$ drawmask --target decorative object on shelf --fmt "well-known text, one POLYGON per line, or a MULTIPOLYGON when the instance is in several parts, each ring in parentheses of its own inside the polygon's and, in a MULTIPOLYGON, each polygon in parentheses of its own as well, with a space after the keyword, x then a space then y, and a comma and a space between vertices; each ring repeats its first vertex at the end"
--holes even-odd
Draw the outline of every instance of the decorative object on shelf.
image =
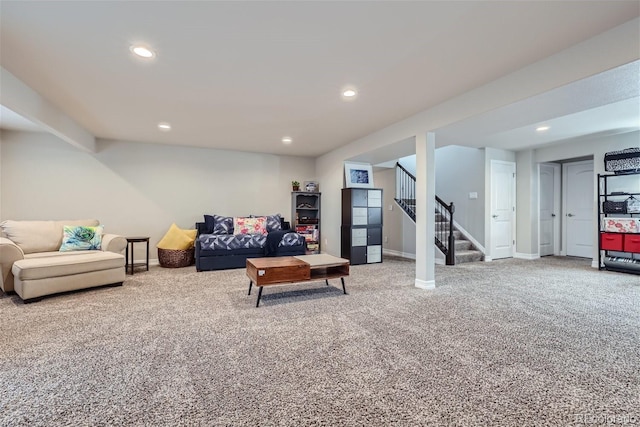
POLYGON ((627 212, 627 201, 619 201, 607 200, 603 202, 603 212, 606 214, 611 214, 615 213, 626 214, 627 212))
POLYGON ((626 200, 626 205, 627 213, 631 214, 635 214, 640 213, 640 199, 636 199, 635 197, 631 196, 626 200))
POLYGON ((605 153, 604 159, 605 171, 614 172, 616 175, 621 174, 631 174, 640 173, 640 147, 633 147, 627 149, 605 153))
POLYGON ((299 182, 294 180, 293 182, 292 180, 292 190, 295 191, 299 191, 300 187, 299 188, 300 184, 299 182))
POLYGON ((345 172, 345 184, 346 188, 373 188, 373 173, 371 164, 344 162, 345 172))
POLYGON ((624 233, 640 233, 640 219, 634 218, 624 218, 610 217, 606 217, 602 219, 601 227, 603 232, 624 233))
POLYGON ((302 191, 292 193, 292 211, 293 229, 305 238, 307 250, 307 254, 320 254, 320 201, 321 193, 317 192, 302 191))
POLYGON ((313 181, 305 181, 304 184, 304 191, 309 192, 318 192, 319 190, 319 185, 317 182, 313 181))

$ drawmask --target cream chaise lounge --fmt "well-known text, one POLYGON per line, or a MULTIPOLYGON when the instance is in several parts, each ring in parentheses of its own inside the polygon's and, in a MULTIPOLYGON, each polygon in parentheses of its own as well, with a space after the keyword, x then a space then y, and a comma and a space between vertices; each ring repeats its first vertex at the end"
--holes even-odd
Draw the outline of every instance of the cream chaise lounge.
POLYGON ((58 251, 63 241, 63 225, 96 227, 100 222, 95 220, 45 221, 19 221, 7 220, 0 223, 1 234, 0 239, 0 286, 4 292, 14 291, 26 302, 31 302, 47 295, 80 289, 108 285, 121 285, 125 278, 125 258, 122 253, 126 247, 127 243, 124 237, 112 234, 102 234, 101 250, 85 250, 62 252, 58 251))

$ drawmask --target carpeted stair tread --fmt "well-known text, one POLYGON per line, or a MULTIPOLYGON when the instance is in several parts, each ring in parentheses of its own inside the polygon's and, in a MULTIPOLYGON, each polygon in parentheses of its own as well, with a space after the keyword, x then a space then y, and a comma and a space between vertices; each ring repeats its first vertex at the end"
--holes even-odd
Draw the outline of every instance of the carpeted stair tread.
POLYGON ((475 250, 463 250, 461 251, 456 251, 455 255, 457 264, 462 263, 483 261, 483 256, 482 252, 475 250))
POLYGON ((472 243, 468 240, 464 239, 456 239, 455 243, 455 247, 456 253, 466 250, 471 250, 473 247, 472 243))

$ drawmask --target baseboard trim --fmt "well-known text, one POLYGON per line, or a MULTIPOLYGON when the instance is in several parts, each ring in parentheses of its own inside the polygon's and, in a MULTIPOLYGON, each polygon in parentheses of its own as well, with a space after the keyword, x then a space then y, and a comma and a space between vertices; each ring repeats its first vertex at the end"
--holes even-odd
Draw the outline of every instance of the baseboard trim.
POLYGON ((435 289, 435 280, 423 281, 425 280, 417 279, 416 277, 415 282, 415 287, 422 289, 428 290, 435 289))
POLYGON ((416 259, 416 255, 414 254, 397 251, 389 249, 383 249, 383 255, 388 255, 411 259, 415 260, 416 259))
POLYGON ((516 258, 520 259, 533 260, 541 258, 539 257, 541 256, 537 253, 530 254, 528 253, 520 253, 516 252, 513 257, 516 258))

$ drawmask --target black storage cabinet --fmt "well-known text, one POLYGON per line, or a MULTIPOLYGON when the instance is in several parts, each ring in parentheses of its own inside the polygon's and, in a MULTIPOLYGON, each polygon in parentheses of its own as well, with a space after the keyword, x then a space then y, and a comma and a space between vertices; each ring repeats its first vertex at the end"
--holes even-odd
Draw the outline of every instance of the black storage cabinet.
POLYGON ((382 214, 382 189, 354 188, 342 189, 342 214, 341 237, 341 257, 349 259, 351 265, 374 263, 382 263, 382 243, 383 239, 382 232, 383 221, 382 214))

